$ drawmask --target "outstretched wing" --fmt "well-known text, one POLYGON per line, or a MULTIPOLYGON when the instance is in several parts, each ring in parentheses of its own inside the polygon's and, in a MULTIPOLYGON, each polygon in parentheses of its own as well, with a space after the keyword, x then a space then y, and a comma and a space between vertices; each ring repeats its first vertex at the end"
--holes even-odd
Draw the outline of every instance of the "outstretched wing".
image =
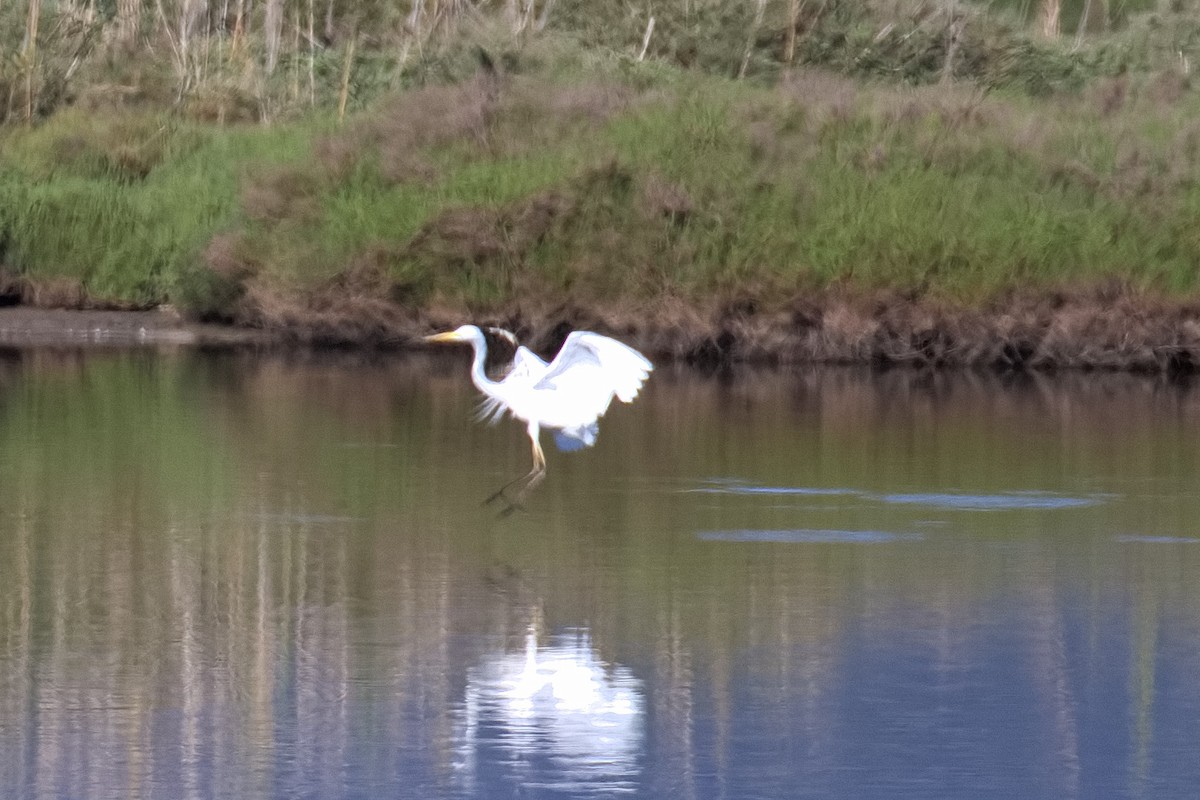
POLYGON ((630 402, 635 398, 653 368, 650 362, 637 351, 618 341, 592 332, 578 331, 568 336, 559 353, 533 385, 533 394, 539 396, 540 418, 545 426, 557 428, 575 428, 592 424, 605 412, 614 396, 623 402, 630 402))

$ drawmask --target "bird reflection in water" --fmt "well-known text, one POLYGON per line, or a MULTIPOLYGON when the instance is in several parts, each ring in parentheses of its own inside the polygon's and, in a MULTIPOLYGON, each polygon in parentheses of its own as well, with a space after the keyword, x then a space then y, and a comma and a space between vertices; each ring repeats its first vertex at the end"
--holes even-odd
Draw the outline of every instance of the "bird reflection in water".
POLYGON ((635 790, 640 766, 644 721, 644 693, 641 682, 626 668, 608 666, 597 658, 586 630, 557 636, 549 646, 540 647, 532 628, 526 636, 524 652, 497 654, 469 671, 457 737, 458 774, 468 790, 512 781, 525 789, 538 788, 550 794, 603 795, 635 790))

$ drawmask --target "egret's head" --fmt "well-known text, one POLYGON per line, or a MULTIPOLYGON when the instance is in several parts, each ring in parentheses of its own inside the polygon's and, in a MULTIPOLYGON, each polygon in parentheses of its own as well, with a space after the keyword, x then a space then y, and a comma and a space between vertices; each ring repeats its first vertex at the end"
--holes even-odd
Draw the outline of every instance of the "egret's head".
POLYGON ((508 341, 515 347, 518 343, 515 334, 501 328, 491 327, 482 330, 474 325, 464 325, 452 331, 440 333, 425 337, 426 342, 462 342, 483 341, 483 330, 508 341))
POLYGON ((469 342, 482 339, 482 332, 477 326, 471 325, 464 325, 452 331, 440 333, 425 337, 425 342, 436 342, 440 343, 455 342, 469 342))

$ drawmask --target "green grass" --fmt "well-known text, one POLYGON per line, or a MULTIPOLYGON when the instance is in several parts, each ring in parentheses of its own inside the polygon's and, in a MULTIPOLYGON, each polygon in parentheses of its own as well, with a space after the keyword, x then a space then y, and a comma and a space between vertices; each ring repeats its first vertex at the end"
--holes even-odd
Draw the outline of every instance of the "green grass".
POLYGON ((198 266, 201 252, 216 232, 235 223, 239 188, 248 165, 301 158, 311 142, 311 131, 303 128, 209 128, 165 120, 154 114, 137 121, 161 142, 154 160, 138 168, 149 170, 145 176, 131 175, 106 155, 130 140, 111 138, 129 127, 96 125, 96 116, 68 113, 37 129, 8 131, 0 164, 0 224, 4 265, 32 278, 65 278, 79 282, 97 301, 145 306, 170 301, 182 275, 198 266), (76 157, 61 158, 63 151, 76 157))
POLYGON ((1118 107, 1097 99, 1106 87, 1051 102, 1021 94, 984 94, 961 87, 911 89, 807 73, 771 89, 720 78, 678 75, 647 88, 642 83, 513 76, 490 106, 472 82, 439 94, 406 93, 339 126, 321 117, 268 126, 207 125, 149 113, 112 117, 65 113, 36 128, 7 130, 0 153, 0 239, 4 265, 31 279, 69 278, 100 302, 145 306, 165 302, 236 317, 241 290, 222 292, 213 274, 298 305, 366 263, 402 291, 407 304, 496 308, 533 294, 564 301, 643 302, 668 293, 702 303, 733 294, 781 302, 801 291, 827 286, 910 291, 973 304, 1014 288, 1090 286, 1111 282, 1180 296, 1196 293, 1200 243, 1193 221, 1200 204, 1200 128, 1192 122, 1200 104, 1192 90, 1162 99, 1153 80, 1130 81, 1118 107), (481 117, 436 116, 450 98, 454 109, 484 101, 481 117), (421 165, 414 174, 389 172, 385 163, 398 155, 421 165), (234 243, 218 259, 208 251, 218 236, 234 243), (415 130, 411 119, 433 120, 415 130))

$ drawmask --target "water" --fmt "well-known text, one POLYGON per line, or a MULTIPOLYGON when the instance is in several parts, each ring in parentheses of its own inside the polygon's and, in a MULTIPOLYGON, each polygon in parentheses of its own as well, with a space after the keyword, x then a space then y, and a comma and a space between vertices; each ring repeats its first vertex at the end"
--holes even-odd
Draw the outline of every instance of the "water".
POLYGON ((198 353, 9 351, 0 358, 0 786, 4 797, 37 798, 804 798, 1162 798, 1195 796, 1200 771, 1200 391, 1151 379, 1108 375, 1008 379, 834 370, 711 376, 659 368, 638 403, 611 411, 594 450, 550 456, 548 477, 521 512, 500 520, 481 500, 530 465, 520 425, 476 426, 464 359, 280 357, 198 353))

